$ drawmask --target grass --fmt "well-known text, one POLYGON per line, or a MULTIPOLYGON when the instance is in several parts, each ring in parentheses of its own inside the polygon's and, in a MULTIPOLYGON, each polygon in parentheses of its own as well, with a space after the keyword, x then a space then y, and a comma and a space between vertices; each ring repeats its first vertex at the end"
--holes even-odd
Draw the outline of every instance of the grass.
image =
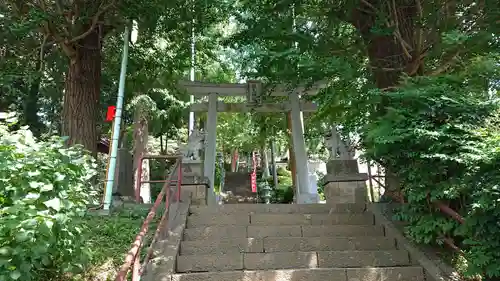
MULTIPOLYGON (((85 273, 71 277, 72 281, 104 281, 113 280, 119 267, 124 263, 126 254, 130 249, 132 243, 139 231, 149 210, 143 208, 137 207, 133 209, 115 212, 108 216, 93 215, 89 215, 84 218, 81 223, 89 228, 87 235, 87 246, 91 253, 91 259, 89 264, 85 266, 85 273)), ((144 257, 160 218, 163 210, 159 209, 149 228, 141 254, 144 257)))

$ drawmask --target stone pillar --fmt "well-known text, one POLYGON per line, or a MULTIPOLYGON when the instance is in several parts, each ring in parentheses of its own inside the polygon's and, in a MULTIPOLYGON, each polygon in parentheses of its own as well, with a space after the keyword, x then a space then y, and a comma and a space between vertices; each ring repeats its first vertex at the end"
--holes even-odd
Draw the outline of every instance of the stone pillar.
POLYGON ((340 203, 354 203, 365 204, 367 200, 366 180, 368 180, 367 174, 363 173, 359 173, 357 160, 332 160, 327 163, 327 174, 325 178, 326 184, 324 190, 327 203, 337 204, 340 203))
POLYGON ((120 148, 118 150, 117 158, 115 175, 115 179, 113 187, 113 194, 120 194, 120 196, 127 196, 134 197, 134 188, 133 165, 133 158, 131 154, 128 149, 120 148))
POLYGON ((208 179, 209 183, 209 190, 207 190, 207 205, 212 206, 217 205, 214 189, 215 170, 216 160, 216 140, 217 118, 217 94, 212 92, 209 96, 209 100, 206 129, 206 144, 204 162, 204 176, 208 179))
POLYGON ((300 100, 297 92, 292 92, 289 97, 291 106, 292 141, 294 148, 297 179, 297 186, 296 195, 297 203, 301 204, 308 203, 317 203, 317 190, 311 190, 309 179, 308 159, 307 154, 303 132, 304 132, 303 127, 302 116, 300 106, 300 100))

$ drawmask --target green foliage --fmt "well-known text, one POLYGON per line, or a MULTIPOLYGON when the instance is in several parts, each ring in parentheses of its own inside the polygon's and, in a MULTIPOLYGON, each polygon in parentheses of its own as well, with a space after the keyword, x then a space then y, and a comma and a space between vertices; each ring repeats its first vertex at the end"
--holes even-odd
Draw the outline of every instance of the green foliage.
POLYGON ((398 214, 398 218, 409 223, 407 229, 408 235, 418 242, 427 243, 442 242, 444 238, 453 237, 465 252, 468 261, 467 274, 472 275, 480 274, 490 277, 500 277, 500 255, 498 251, 500 244, 500 226, 496 223, 500 218, 500 191, 498 185, 500 174, 498 167, 500 160, 500 132, 487 128, 488 124, 497 123, 500 102, 490 94, 496 92, 495 85, 487 82, 499 80, 498 70, 491 66, 491 59, 476 59, 466 70, 452 75, 443 75, 435 77, 419 77, 406 80, 404 85, 397 91, 373 95, 373 102, 382 102, 386 104, 385 110, 372 113, 372 121, 362 129, 364 147, 368 158, 377 161, 399 178, 407 202, 398 214), (442 203, 457 211, 465 220, 465 224, 461 225, 450 217, 444 214, 435 206, 442 203))
POLYGON ((24 127, 17 131, 9 132, 7 125, 0 124, 0 237, 0 280, 55 280, 64 274, 80 271, 89 258, 83 235, 85 228, 78 223, 78 218, 84 214, 92 194, 91 180, 95 173, 95 161, 78 147, 64 148, 63 139, 54 137, 45 142, 37 141, 29 130, 24 127))
POLYGON ((219 162, 217 162, 215 166, 215 173, 214 182, 215 192, 220 192, 220 189, 223 179, 224 170, 223 172, 224 167, 221 166, 219 162))
POLYGON ((291 178, 292 173, 290 173, 292 172, 283 167, 278 167, 276 172, 278 176, 286 177, 290 177, 291 178))
POLYGON ((291 171, 290 171, 283 167, 279 167, 277 170, 278 181, 278 185, 281 186, 285 186, 287 187, 292 186, 293 181, 292 180, 292 176, 291 171))
POLYGON ((274 182, 272 177, 267 178, 262 180, 262 174, 260 171, 257 175, 258 180, 259 179, 257 183, 259 195, 261 193, 260 189, 263 185, 267 185, 271 187, 271 203, 275 203, 288 204, 293 202, 294 194, 294 190, 292 185, 291 172, 282 167, 277 168, 278 180, 278 186, 274 188, 274 182))
POLYGON ((276 203, 289 204, 293 202, 294 195, 294 191, 293 186, 289 185, 285 186, 286 185, 279 185, 277 189, 274 190, 274 195, 272 201, 274 203, 276 203))
MULTIPOLYGON (((107 216, 103 216, 96 214, 88 214, 80 220, 81 225, 85 227, 88 231, 85 232, 85 246, 91 254, 91 258, 85 267, 85 271, 81 274, 73 276, 72 281, 92 281, 105 276, 113 278, 116 269, 123 264, 124 254, 130 249, 132 241, 139 231, 141 225, 148 214, 149 209, 139 206, 136 208, 119 210, 114 212, 107 216)), ((144 245, 149 245, 153 235, 156 228, 163 209, 159 208, 150 226, 150 230, 144 240, 144 245)), ((147 250, 147 246, 142 249, 141 255, 143 256, 147 250)))
POLYGON ((320 107, 316 115, 316 125, 327 123, 342 125, 341 134, 350 133, 360 137, 359 149, 366 151, 367 158, 376 162, 399 179, 408 203, 400 217, 409 223, 409 234, 419 242, 431 243, 449 236, 467 253, 469 275, 479 273, 487 277, 498 275, 498 231, 498 194, 496 190, 498 166, 499 131, 493 125, 498 118, 496 95, 499 80, 498 67, 498 19, 499 5, 490 2, 475 6, 457 2, 450 10, 442 8, 442 1, 417 1, 412 10, 406 1, 338 1, 334 4, 329 1, 283 1, 279 3, 258 0, 254 1, 239 1, 234 13, 236 21, 241 24, 227 44, 243 48, 241 70, 247 77, 293 85, 306 82, 325 81, 328 86, 314 98, 320 107), (462 227, 444 215, 431 204, 438 200, 456 210, 467 220, 462 227))

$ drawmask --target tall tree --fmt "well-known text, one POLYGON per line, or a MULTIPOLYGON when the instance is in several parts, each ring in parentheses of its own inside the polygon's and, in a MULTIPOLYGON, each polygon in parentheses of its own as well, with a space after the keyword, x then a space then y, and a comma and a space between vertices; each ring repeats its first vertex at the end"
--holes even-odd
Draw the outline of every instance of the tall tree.
POLYGON ((440 1, 403 0, 383 1, 373 0, 339 1, 334 5, 327 1, 304 1, 258 2, 240 0, 233 16, 240 25, 239 31, 228 40, 228 44, 237 47, 245 46, 241 53, 246 62, 248 77, 264 79, 278 83, 283 82, 292 84, 322 80, 328 82, 328 88, 317 97, 320 107, 320 115, 338 123, 344 123, 347 130, 359 131, 370 119, 384 114, 388 105, 384 97, 374 105, 372 101, 374 95, 369 91, 375 88, 385 92, 393 91, 399 87, 406 77, 433 76, 452 72, 475 59, 477 55, 486 54, 498 48, 498 23, 495 19, 500 7, 491 1, 478 3, 471 1, 440 1), (296 30, 289 30, 294 22, 296 30))
POLYGON ((168 2, 157 0, 153 1, 111 0, 86 1, 82 0, 71 1, 63 0, 39 0, 25 1, 9 0, 2 4, 2 9, 12 15, 15 25, 11 29, 19 39, 28 34, 34 34, 42 38, 39 48, 44 48, 56 46, 66 58, 67 62, 64 89, 64 96, 62 114, 62 134, 69 136, 69 145, 79 143, 92 152, 96 152, 96 142, 98 138, 97 119, 100 107, 102 71, 102 52, 106 42, 107 35, 119 36, 125 25, 129 24, 132 19, 136 20, 147 36, 174 33, 179 37, 183 34, 190 34, 191 30, 189 26, 194 20, 202 27, 207 26, 216 21, 218 12, 228 10, 224 7, 225 2, 220 3, 212 1, 180 1, 168 2))

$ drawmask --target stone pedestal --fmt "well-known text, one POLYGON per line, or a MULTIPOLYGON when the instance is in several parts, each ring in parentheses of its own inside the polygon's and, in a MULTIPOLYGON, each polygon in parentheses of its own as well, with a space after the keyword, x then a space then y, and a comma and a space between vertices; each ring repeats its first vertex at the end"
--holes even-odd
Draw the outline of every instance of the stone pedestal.
POLYGON ((357 160, 342 160, 338 159, 340 160, 331 160, 326 164, 327 174, 330 175, 354 175, 359 173, 358 164, 357 160))
POLYGON ((119 196, 128 196, 132 197, 135 196, 134 189, 133 162, 133 158, 128 149, 124 149, 120 148, 118 150, 116 166, 115 175, 115 179, 113 187, 113 194, 119 194, 119 196))
POLYGON ((208 182, 204 175, 203 170, 204 172, 203 160, 199 160, 183 159, 182 166, 183 174, 182 185, 181 189, 183 194, 188 192, 188 196, 190 196, 192 204, 197 205, 206 205, 207 199, 207 186, 208 182))
POLYGON ((320 200, 319 195, 314 193, 299 193, 298 196, 297 200, 298 204, 315 204, 319 202, 320 200))
POLYGON ((207 188, 207 184, 183 184, 181 188, 182 192, 183 195, 187 193, 187 194, 191 199, 191 203, 194 205, 206 205, 207 188))
POLYGON ((358 173, 358 167, 357 160, 332 160, 326 164, 328 173, 325 178, 326 184, 324 190, 327 203, 339 204, 340 203, 358 203, 363 204, 367 202, 366 182, 368 179, 368 175, 364 173, 358 173))
POLYGON ((182 163, 183 175, 182 183, 185 184, 201 184, 205 183, 205 181, 203 173, 203 161, 201 160, 196 160, 184 159, 182 163))
POLYGON ((324 162, 318 161, 309 161, 308 164, 309 164, 308 169, 309 167, 308 179, 309 183, 308 188, 305 192, 298 193, 297 202, 300 204, 308 204, 317 203, 321 200, 318 194, 318 176, 316 172, 320 170, 321 173, 325 168, 324 162))

